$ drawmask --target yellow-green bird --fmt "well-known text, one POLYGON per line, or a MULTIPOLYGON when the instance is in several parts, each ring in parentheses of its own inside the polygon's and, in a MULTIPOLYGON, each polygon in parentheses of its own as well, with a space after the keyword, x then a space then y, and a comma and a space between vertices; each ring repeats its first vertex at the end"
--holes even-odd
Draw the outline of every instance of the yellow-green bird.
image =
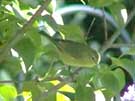
POLYGON ((81 43, 69 40, 55 39, 53 38, 49 35, 44 32, 41 32, 42 36, 43 35, 47 38, 53 43, 56 48, 60 58, 63 63, 71 66, 78 67, 92 67, 96 65, 100 62, 100 54, 96 51, 89 47, 88 45, 81 43))

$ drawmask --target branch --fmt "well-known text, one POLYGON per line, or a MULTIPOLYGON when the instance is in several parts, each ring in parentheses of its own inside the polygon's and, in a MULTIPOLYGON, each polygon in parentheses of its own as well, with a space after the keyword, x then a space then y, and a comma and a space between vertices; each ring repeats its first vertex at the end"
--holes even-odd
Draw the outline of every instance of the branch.
POLYGON ((113 44, 109 47, 113 48, 117 48, 126 47, 131 47, 129 48, 135 47, 135 44, 134 43, 130 43, 128 44, 113 44))
POLYGON ((4 81, 0 81, 0 84, 11 83, 15 83, 15 81, 11 80, 2 80, 4 81))
MULTIPOLYGON (((108 22, 117 29, 119 28, 117 23, 112 16, 108 13, 100 9, 85 5, 69 5, 71 6, 67 6, 59 9, 54 12, 52 16, 56 17, 54 16, 58 15, 62 15, 60 16, 73 13, 78 11, 85 12, 92 15, 97 16, 101 18, 107 19, 105 20, 108 22)), ((126 42, 130 42, 130 38, 127 31, 124 29, 120 32, 122 33, 122 37, 124 38, 126 42)))
POLYGON ((0 62, 3 61, 7 53, 14 45, 18 43, 23 36, 24 34, 27 30, 33 23, 37 17, 41 14, 46 7, 47 5, 48 7, 48 3, 49 4, 51 0, 45 0, 44 3, 36 12, 30 19, 30 20, 25 23, 22 28, 16 31, 17 32, 12 35, 14 36, 10 38, 12 39, 9 39, 2 49, 0 51, 0 62))
MULTIPOLYGON (((73 77, 74 79, 73 75, 74 76, 79 73, 82 69, 83 68, 79 68, 75 70, 71 75, 71 76, 65 79, 64 79, 60 77, 50 78, 45 78, 47 79, 43 80, 43 82, 45 81, 49 82, 47 81, 57 80, 62 81, 60 83, 55 86, 54 86, 47 91, 49 92, 45 92, 41 93, 39 97, 38 98, 32 100, 37 101, 39 101, 39 99, 40 97, 40 101, 42 99, 45 99, 49 94, 57 92, 58 88, 59 89, 68 83, 74 81, 73 77)), ((27 81, 28 80, 18 80, 20 81, 12 80, 6 80, 0 81, 0 84, 11 84, 16 83, 17 84, 27 82, 34 81, 32 82, 37 82, 38 84, 38 82, 42 82, 42 81, 39 81, 41 80, 38 81, 38 79, 39 78, 35 78, 35 79, 27 81)))
POLYGON ((44 99, 50 94, 57 92, 58 88, 59 89, 68 83, 73 81, 73 77, 77 74, 83 69, 81 68, 79 68, 75 70, 72 74, 72 75, 67 78, 63 80, 61 81, 63 82, 61 82, 55 86, 54 86, 47 91, 48 92, 43 92, 39 97, 34 100, 35 101, 39 101, 37 100, 41 101, 40 100, 42 101, 44 99))
POLYGON ((86 34, 86 38, 88 38, 88 35, 91 31, 94 23, 96 19, 94 18, 96 17, 94 17, 90 25, 86 34))
POLYGON ((52 77, 54 78, 49 77, 44 79, 43 80, 39 78, 36 78, 28 81, 26 80, 18 80, 20 81, 16 80, 0 80, 0 84, 13 83, 22 83, 31 81, 35 81, 33 82, 37 81, 40 82, 45 81, 49 82, 48 81, 56 80, 63 81, 63 78, 59 77, 52 77))
POLYGON ((107 23, 104 12, 105 12, 104 7, 103 9, 103 13, 104 15, 103 20, 104 24, 104 28, 105 40, 106 41, 108 37, 108 32, 107 31, 108 27, 107 29, 107 23))
POLYGON ((106 41, 102 48, 101 54, 103 54, 107 49, 111 47, 114 42, 119 36, 121 33, 122 32, 123 32, 125 28, 133 18, 135 15, 135 9, 133 9, 133 10, 129 15, 128 19, 125 25, 121 28, 116 31, 109 40, 106 41))

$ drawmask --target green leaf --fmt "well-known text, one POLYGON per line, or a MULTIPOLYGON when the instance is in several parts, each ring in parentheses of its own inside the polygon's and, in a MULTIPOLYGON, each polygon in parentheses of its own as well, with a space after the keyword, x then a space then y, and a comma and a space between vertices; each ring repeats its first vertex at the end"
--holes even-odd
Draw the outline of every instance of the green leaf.
POLYGON ((95 72, 96 72, 96 68, 90 68, 92 69, 87 69, 80 71, 79 75, 77 77, 77 83, 83 85, 87 85, 85 84, 89 83, 90 80, 95 72))
POLYGON ((113 92, 107 89, 105 90, 103 90, 102 93, 103 93, 106 100, 107 101, 111 101, 111 98, 115 96, 113 92))
POLYGON ((45 98, 43 95, 40 101, 56 101, 56 93, 52 93, 47 96, 45 98))
POLYGON ((101 82, 103 87, 104 87, 109 90, 113 91, 115 93, 119 92, 119 86, 118 88, 119 82, 112 71, 108 72, 106 72, 101 74, 100 79, 101 82))
POLYGON ((6 15, 5 19, 1 21, 0 22, 0 34, 1 32, 4 36, 4 37, 6 40, 12 36, 16 31, 19 27, 17 24, 18 20, 17 18, 16 18, 12 15, 8 15, 10 14, 6 15), (12 26, 14 27, 11 27, 12 26))
POLYGON ((44 75, 48 76, 46 75, 50 76, 49 75, 53 76, 56 75, 57 70, 59 66, 57 63, 57 58, 58 58, 56 53, 53 52, 55 51, 51 49, 50 51, 49 47, 45 47, 45 50, 43 52, 36 56, 36 57, 33 64, 33 68, 37 75, 38 74, 40 76, 46 76, 44 75))
POLYGON ((77 85, 76 89, 75 98, 76 100, 74 101, 95 101, 95 96, 93 91, 92 88, 80 85, 77 85))
POLYGON ((59 31, 64 35, 65 39, 74 41, 82 43, 86 43, 84 36, 84 34, 81 28, 78 26, 74 24, 71 24, 67 25, 59 26, 59 31))
POLYGON ((40 31, 36 28, 34 27, 33 27, 29 28, 30 29, 26 32, 26 36, 29 38, 30 38, 31 41, 35 47, 40 49, 41 43, 41 38, 39 32, 40 31))
POLYGON ((16 76, 21 70, 20 60, 18 58, 14 57, 8 57, 4 62, 0 64, 1 69, 3 69, 7 71, 11 77, 14 77, 12 78, 16 77, 16 76))
POLYGON ((11 4, 11 0, 5 0, 3 1, 1 0, 0 4, 1 2, 3 5, 7 5, 11 4))
MULTIPOLYGON (((42 92, 40 94, 50 89, 54 86, 51 82, 48 82, 44 81, 46 82, 42 81, 38 83, 38 86, 42 92)), ((49 93, 48 96, 42 96, 40 97, 40 101, 56 101, 56 92, 52 92, 54 93, 49 93)))
POLYGON ((112 57, 111 56, 112 63, 118 66, 120 66, 124 69, 130 74, 134 81, 135 81, 135 61, 132 60, 132 61, 128 59, 119 59, 112 57))
POLYGON ((98 7, 102 7, 109 6, 115 2, 120 2, 122 0, 88 0, 89 5, 98 7))
POLYGON ((103 88, 103 86, 101 82, 101 77, 103 74, 104 73, 110 72, 111 71, 108 65, 104 64, 100 64, 99 66, 100 68, 96 70, 92 78, 92 83, 94 84, 95 88, 95 89, 99 89, 103 88))
POLYGON ((3 101, 15 101, 16 95, 17 97, 17 92, 15 87, 10 85, 3 85, 1 86, 0 87, 0 94, 5 100, 3 101))
POLYGON ((119 82, 117 86, 119 86, 119 91, 121 91, 121 88, 122 90, 125 84, 125 77, 124 72, 120 69, 119 68, 117 69, 113 72, 118 81, 119 82))
POLYGON ((16 44, 18 45, 14 46, 15 49, 23 59, 24 62, 26 66, 27 67, 31 66, 33 63, 34 58, 36 53, 36 49, 34 45, 33 44, 30 39, 26 38, 23 38, 23 39, 19 41, 20 42, 16 44))
MULTIPOLYGON (((96 89, 103 89, 101 88, 108 90, 106 91, 110 92, 111 96, 113 95, 113 96, 119 93, 120 91, 123 87, 125 83, 124 79, 125 81, 124 75, 122 70, 118 69, 117 69, 114 71, 112 71, 108 69, 105 70, 105 69, 102 70, 98 71, 100 72, 95 73, 95 76, 94 76, 92 81, 96 89)), ((100 68, 102 69, 102 67, 100 68)))
POLYGON ((29 82, 24 82, 23 87, 23 91, 30 91, 32 94, 32 99, 34 100, 38 98, 38 97, 41 93, 41 91, 38 86, 38 83, 34 81, 27 81, 29 82))
POLYGON ((37 7, 39 3, 38 0, 21 0, 20 3, 20 4, 24 4, 29 6, 33 8, 37 7))

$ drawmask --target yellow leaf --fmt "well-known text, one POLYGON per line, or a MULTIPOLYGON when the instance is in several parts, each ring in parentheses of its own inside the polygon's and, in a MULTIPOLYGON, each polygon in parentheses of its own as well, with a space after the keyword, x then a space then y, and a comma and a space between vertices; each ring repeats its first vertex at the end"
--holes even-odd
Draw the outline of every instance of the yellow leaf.
POLYGON ((25 101, 32 101, 32 96, 31 92, 27 91, 23 91, 22 95, 23 95, 25 101))
POLYGON ((55 101, 71 101, 68 97, 60 93, 57 93, 57 100, 55 101))
MULTIPOLYGON (((60 88, 59 91, 63 91, 68 92, 75 93, 75 91, 70 85, 66 84, 66 85, 60 88)), ((56 85, 60 83, 60 81, 56 80, 50 82, 55 85, 56 85)))

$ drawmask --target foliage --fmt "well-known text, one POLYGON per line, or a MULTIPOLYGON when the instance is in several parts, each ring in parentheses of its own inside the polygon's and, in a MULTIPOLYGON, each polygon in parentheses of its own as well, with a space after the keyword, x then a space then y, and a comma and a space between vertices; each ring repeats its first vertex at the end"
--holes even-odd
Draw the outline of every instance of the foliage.
POLYGON ((122 92, 125 86, 129 83, 134 82, 135 78, 135 47, 134 42, 135 32, 134 28, 135 28, 135 18, 135 10, 133 0, 76 0, 74 1, 62 0, 0 0, 0 101, 22 101, 23 98, 27 101, 96 101, 96 92, 101 91, 104 95, 106 101, 110 101, 112 97, 118 98, 118 97, 122 92), (63 49, 60 47, 59 52, 57 48, 52 41, 47 38, 40 33, 42 32, 49 35, 61 45, 67 48, 63 49), (99 64, 98 61, 94 59, 97 52, 100 53, 101 59, 99 64), (87 64, 86 58, 91 59, 89 64, 96 64, 94 65, 90 65, 86 69, 84 63, 87 64), (127 11, 127 19, 125 19, 121 13, 123 9, 127 11), (63 39, 70 43, 67 47, 61 43, 63 39), (62 55, 64 58, 64 63, 61 59, 62 55), (76 59, 80 63, 74 63, 76 59), (90 49, 94 51, 94 52, 87 50, 85 49, 90 49), (68 53, 69 49, 72 54, 68 53), (61 52, 66 53, 64 56, 61 52), (85 55, 89 51, 90 54, 85 55), (73 63, 70 64, 67 60, 73 63), (80 52, 76 51, 77 48, 80 52), (77 64, 76 66, 72 64, 77 64), (61 56, 58 54, 61 53, 61 56), (83 55, 83 57, 79 57, 83 55))

